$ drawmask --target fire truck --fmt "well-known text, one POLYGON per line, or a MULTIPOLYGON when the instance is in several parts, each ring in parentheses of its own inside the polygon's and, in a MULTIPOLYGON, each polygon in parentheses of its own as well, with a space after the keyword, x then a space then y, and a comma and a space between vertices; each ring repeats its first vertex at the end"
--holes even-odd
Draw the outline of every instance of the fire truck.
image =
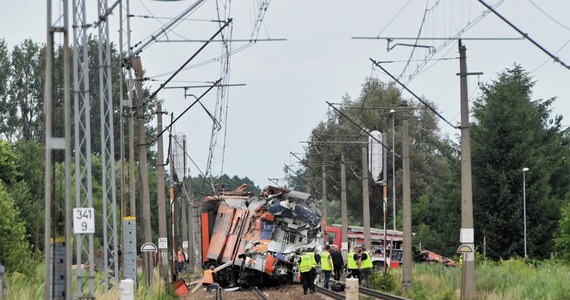
MULTIPOLYGON (((375 228, 370 228, 371 242, 371 249, 369 249, 373 262, 374 268, 383 269, 385 265, 391 268, 398 268, 401 263, 403 258, 402 253, 403 232, 395 230, 387 230, 375 228)), ((338 249, 349 251, 356 246, 364 246, 364 228, 357 226, 347 226, 347 238, 348 244, 343 247, 342 242, 342 226, 337 224, 333 224, 326 227, 326 235, 325 240, 329 244, 337 246, 338 249)))

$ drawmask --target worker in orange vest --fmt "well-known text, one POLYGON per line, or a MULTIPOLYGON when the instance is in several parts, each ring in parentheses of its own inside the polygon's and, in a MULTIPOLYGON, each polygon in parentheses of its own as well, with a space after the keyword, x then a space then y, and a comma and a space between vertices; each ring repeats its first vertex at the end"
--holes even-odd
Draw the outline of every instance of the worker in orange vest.
POLYGON ((177 265, 178 273, 180 273, 184 270, 185 264, 186 259, 184 253, 181 248, 178 248, 177 257, 177 265))
POLYGON ((203 274, 202 283, 203 286, 206 286, 206 290, 208 291, 212 291, 218 288, 219 286, 218 284, 214 282, 215 268, 214 266, 210 266, 209 269, 205 270, 203 274))

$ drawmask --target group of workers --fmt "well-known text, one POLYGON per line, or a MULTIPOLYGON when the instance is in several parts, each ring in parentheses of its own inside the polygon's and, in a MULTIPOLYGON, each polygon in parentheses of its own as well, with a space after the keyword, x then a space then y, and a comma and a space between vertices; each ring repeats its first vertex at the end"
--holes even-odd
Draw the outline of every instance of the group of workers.
MULTIPOLYGON (((315 292, 315 287, 316 267, 320 262, 323 273, 323 287, 328 289, 331 276, 334 273, 334 279, 338 281, 341 277, 343 266, 343 259, 341 253, 335 245, 326 245, 320 255, 310 249, 304 252, 298 259, 298 266, 301 277, 301 281, 303 288, 304 294, 315 292)), ((371 254, 363 247, 356 246, 347 256, 347 278, 354 278, 358 279, 360 285, 364 281, 365 287, 370 287, 370 276, 373 265, 371 254)))
POLYGON ((355 246, 352 251, 348 253, 347 258, 347 278, 357 278, 361 285, 363 280, 365 283, 365 287, 370 287, 370 277, 373 266, 372 258, 370 252, 368 252, 364 246, 355 246))
MULTIPOLYGON (((311 293, 315 293, 315 282, 317 266, 320 263, 324 275, 323 282, 323 287, 328 289, 331 276, 332 274, 335 280, 340 280, 344 264, 341 252, 335 245, 326 245, 323 251, 319 254, 312 249, 307 249, 304 251, 298 250, 296 259, 304 294, 311 293)), ((364 281, 366 287, 370 287, 370 274, 373 266, 371 254, 364 247, 355 246, 347 257, 347 278, 354 278, 358 279, 360 284, 364 281)), ((214 282, 214 267, 212 266, 204 271, 202 283, 210 289, 210 288, 219 286, 214 282)))

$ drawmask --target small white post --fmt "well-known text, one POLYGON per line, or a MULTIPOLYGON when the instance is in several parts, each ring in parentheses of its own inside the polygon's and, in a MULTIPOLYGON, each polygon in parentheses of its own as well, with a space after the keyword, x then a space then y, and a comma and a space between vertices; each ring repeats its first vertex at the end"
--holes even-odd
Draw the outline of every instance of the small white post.
POLYGON ((359 298, 359 282, 357 278, 347 278, 346 281, 346 286, 345 290, 346 300, 358 300, 359 298))
POLYGON ((124 279, 120 281, 121 300, 134 300, 135 298, 135 283, 133 279, 124 279))

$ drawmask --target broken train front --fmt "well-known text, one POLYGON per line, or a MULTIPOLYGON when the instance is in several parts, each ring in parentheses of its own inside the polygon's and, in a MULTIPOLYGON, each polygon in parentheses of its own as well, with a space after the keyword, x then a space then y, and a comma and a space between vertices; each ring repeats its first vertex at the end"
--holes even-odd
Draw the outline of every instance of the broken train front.
POLYGON ((309 194, 271 186, 266 187, 259 196, 254 196, 242 186, 238 190, 205 197, 201 210, 202 254, 203 267, 224 265, 225 267, 217 272, 217 282, 226 287, 240 286, 244 287, 288 283, 292 282, 297 272, 295 259, 299 251, 308 250, 320 251, 323 244, 323 237, 325 225, 322 219, 322 214, 315 201, 309 194))

